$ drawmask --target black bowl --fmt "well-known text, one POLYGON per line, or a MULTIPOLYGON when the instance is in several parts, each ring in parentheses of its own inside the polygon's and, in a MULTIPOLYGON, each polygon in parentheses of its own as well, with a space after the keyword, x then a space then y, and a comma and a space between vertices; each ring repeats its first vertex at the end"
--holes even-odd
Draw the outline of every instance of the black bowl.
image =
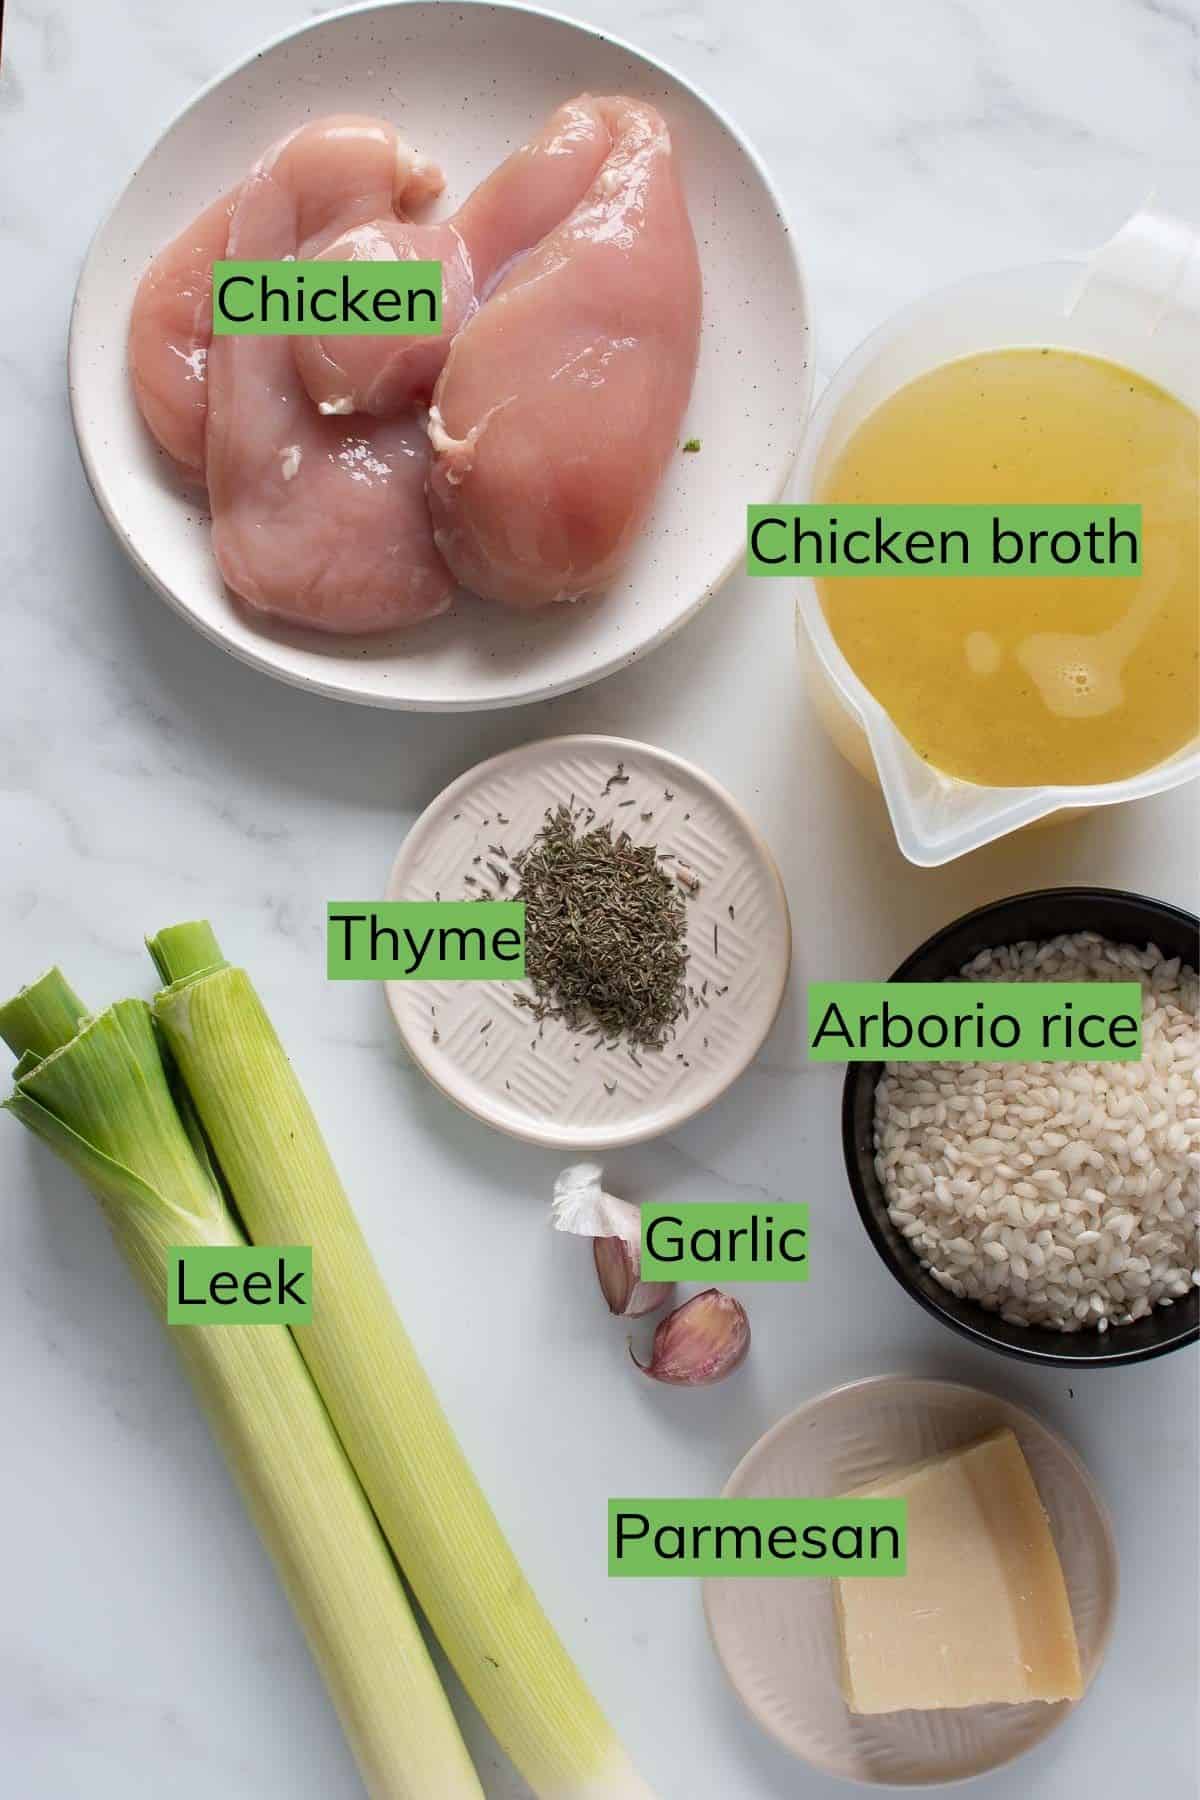
MULTIPOLYGON (((1200 1334, 1200 1290, 1129 1325, 1098 1332, 1061 1333, 1045 1328, 1015 1326, 973 1301, 956 1299, 926 1272, 890 1218, 874 1164, 873 1138, 875 1093, 883 1063, 850 1063, 844 1087, 842 1121, 845 1162, 855 1201, 872 1242, 890 1272, 927 1311, 969 1339, 1027 1361, 1065 1366, 1125 1364, 1147 1359, 1196 1341, 1200 1334)), ((894 972, 893 981, 939 980, 955 976, 979 952, 1025 940, 1040 940, 1090 929, 1116 942, 1143 946, 1150 941, 1196 968, 1200 919, 1165 902, 1117 890, 1075 887, 1042 890, 1011 897, 968 913, 929 938, 894 972)))

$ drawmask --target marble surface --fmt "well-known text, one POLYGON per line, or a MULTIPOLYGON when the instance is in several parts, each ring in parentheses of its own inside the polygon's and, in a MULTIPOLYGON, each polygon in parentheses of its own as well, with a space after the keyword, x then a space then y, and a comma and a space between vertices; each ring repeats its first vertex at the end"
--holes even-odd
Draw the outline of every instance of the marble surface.
MULTIPOLYGON (((4 610, 4 699, 0 724, 0 988, 7 991, 57 957, 95 1002, 150 988, 141 933, 178 918, 210 913, 230 951, 249 962, 316 1104, 382 1266, 478 1472, 546 1604, 663 1800, 831 1800, 846 1790, 790 1761, 744 1715, 715 1666, 692 1584, 607 1581, 603 1505, 610 1493, 711 1493, 765 1426, 828 1384, 894 1368, 963 1377, 1033 1406, 1077 1446, 1112 1504, 1123 1562, 1124 1600, 1111 1656, 1081 1711, 1026 1762, 979 1783, 986 1799, 1193 1792, 1196 1775, 1197 1358, 1093 1375, 1029 1369, 963 1345, 910 1303, 879 1266, 851 1209, 840 1164, 837 1071, 804 1064, 800 1007, 805 977, 884 975, 923 934, 970 905, 1027 886, 1075 879, 1128 885, 1196 905, 1195 804, 1181 793, 991 848, 940 873, 919 873, 897 855, 879 802, 826 745, 796 683, 787 592, 736 581, 680 637, 637 666, 571 698, 505 715, 415 718, 341 707, 287 689, 223 659, 139 583, 96 514, 78 467, 66 412, 63 358, 70 293, 90 232, 152 139, 198 86, 266 38, 321 9, 281 0, 165 7, 152 0, 8 0, 0 81, 0 250, 5 272, 0 364, 0 603, 4 610), (635 1197, 809 1199, 819 1268, 806 1290, 756 1288, 751 1362, 723 1390, 661 1391, 634 1377, 578 1247, 544 1227, 556 1157, 499 1138, 452 1109, 402 1060, 379 992, 323 981, 324 899, 379 891, 405 826, 441 784, 480 757, 529 737, 576 729, 626 732, 699 759, 743 800, 777 852, 794 912, 797 966, 783 1016, 755 1066, 714 1110, 668 1139, 611 1158, 611 1186, 635 1197)), ((6 1449, 0 1493, 0 1790, 16 1799, 351 1800, 358 1779, 298 1634, 173 1359, 81 1189, 11 1124, 2 1124, 0 1318, 6 1449)), ((955 275, 1102 239, 1147 192, 1199 193, 1200 17, 1195 1, 914 0, 902 7, 789 0, 578 0, 575 11, 668 60, 717 98, 754 137, 788 200, 809 266, 822 376, 892 307, 955 275)), ((517 1800, 524 1790, 463 1708, 490 1800, 517 1800)))

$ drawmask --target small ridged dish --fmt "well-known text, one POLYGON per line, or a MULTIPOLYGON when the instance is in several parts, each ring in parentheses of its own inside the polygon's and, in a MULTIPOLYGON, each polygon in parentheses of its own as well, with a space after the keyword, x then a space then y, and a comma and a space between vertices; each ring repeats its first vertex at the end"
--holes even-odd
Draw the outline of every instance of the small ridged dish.
MULTIPOLYGON (((723 1491, 728 1499, 834 1496, 882 1479, 894 1471, 968 1445, 1002 1427, 1012 1428, 1031 1469, 1061 1561, 1076 1630, 1085 1685, 1096 1676, 1111 1637, 1118 1592, 1117 1550, 1106 1508, 1087 1470, 1064 1440, 1020 1406, 967 1385, 895 1375, 856 1381, 818 1396, 780 1422, 747 1453, 723 1491)), ((824 1773, 873 1785, 921 1787, 960 1781, 1006 1764, 1044 1740, 1083 1702, 1035 1703, 855 1716, 848 1711, 839 1686, 839 1641, 830 1581, 811 1578, 707 1579, 703 1602, 712 1639, 727 1678, 756 1721, 786 1748, 824 1773)))
MULTIPOLYGON (((750 820, 728 793, 693 764, 651 746, 610 736, 579 735, 534 742, 481 763, 454 782, 422 813, 403 843, 386 888, 389 901, 480 898, 494 844, 513 854, 536 837, 548 809, 572 800, 595 808, 597 826, 611 820, 638 844, 655 843, 670 869, 682 864, 700 884, 687 900, 689 984, 696 994, 666 1047, 657 1053, 612 1049, 555 1019, 539 1024, 516 997, 533 993, 528 982, 390 982, 386 994, 407 1051, 436 1087, 472 1115, 509 1135, 554 1148, 586 1152, 639 1142, 672 1130, 713 1102, 748 1067, 774 1022, 786 984, 791 954, 790 920, 784 890, 772 855, 750 820), (609 786, 619 767, 626 779, 609 786)), ((513 898, 513 892, 491 882, 491 898, 513 898)))

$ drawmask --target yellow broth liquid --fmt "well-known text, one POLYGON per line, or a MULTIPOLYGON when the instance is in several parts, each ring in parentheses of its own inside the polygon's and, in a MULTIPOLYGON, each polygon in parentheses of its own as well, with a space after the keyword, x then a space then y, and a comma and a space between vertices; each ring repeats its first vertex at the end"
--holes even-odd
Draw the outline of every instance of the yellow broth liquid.
POLYGON ((1062 349, 1012 348, 956 359, 916 379, 886 400, 858 427, 816 498, 821 503, 1141 504, 1143 510, 1142 573, 1139 577, 968 577, 840 578, 817 581, 825 616, 848 662, 919 754, 938 769, 968 781, 992 786, 1102 783, 1142 772, 1186 746, 1200 731, 1200 433, 1195 413, 1156 385, 1115 363, 1062 349))

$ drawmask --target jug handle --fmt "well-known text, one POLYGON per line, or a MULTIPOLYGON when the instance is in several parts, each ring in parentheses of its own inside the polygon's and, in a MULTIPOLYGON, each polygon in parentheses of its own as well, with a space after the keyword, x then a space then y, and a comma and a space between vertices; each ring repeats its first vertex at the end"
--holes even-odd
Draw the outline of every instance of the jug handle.
POLYGON ((1148 205, 1132 215, 1107 242, 1091 254, 1067 303, 1068 316, 1106 302, 1131 303, 1151 334, 1166 321, 1184 315, 1200 315, 1200 231, 1182 219, 1148 205))

